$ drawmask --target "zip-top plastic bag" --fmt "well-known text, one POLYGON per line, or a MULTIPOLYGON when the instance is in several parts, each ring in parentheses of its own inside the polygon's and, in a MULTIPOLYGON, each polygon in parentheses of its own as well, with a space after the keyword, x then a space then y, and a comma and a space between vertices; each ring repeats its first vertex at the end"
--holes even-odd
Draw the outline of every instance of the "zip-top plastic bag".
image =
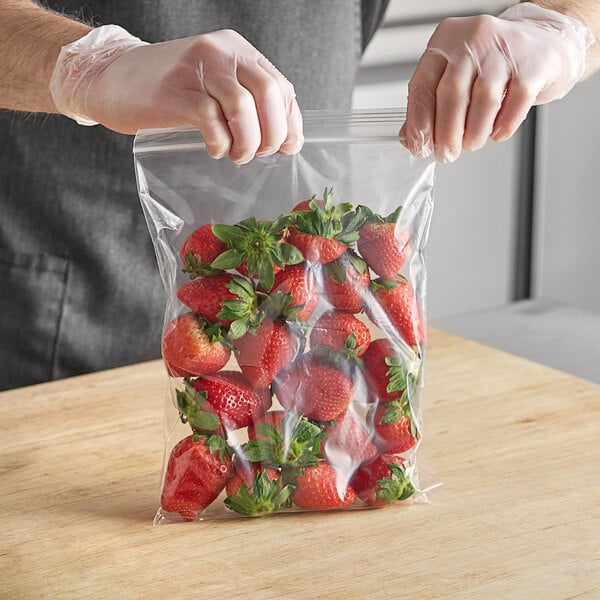
POLYGON ((397 141, 404 114, 399 112, 305 112, 304 117, 305 144, 299 155, 256 158, 244 166, 211 159, 196 128, 139 131, 134 148, 139 193, 167 295, 162 350, 171 388, 166 413, 166 450, 159 509, 154 522, 298 511, 394 506, 426 499, 427 486, 420 481, 418 450, 423 437, 421 411, 426 330, 425 316, 426 282, 425 250, 433 204, 433 159, 416 159, 397 141))

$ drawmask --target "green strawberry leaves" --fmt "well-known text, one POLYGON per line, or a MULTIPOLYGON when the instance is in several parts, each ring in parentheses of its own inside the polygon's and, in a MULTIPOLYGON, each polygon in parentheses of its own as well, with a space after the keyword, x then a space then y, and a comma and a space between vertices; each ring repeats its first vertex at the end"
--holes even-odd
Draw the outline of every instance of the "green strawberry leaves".
POLYGON ((416 490, 412 484, 405 468, 401 465, 397 463, 392 462, 387 465, 390 471, 390 476, 376 481, 380 489, 376 492, 375 496, 382 499, 387 503, 391 503, 400 500, 405 500, 414 494, 416 490))
POLYGON ((315 201, 314 196, 309 205, 309 210, 297 210, 290 217, 295 228, 302 232, 328 239, 334 239, 345 245, 349 246, 358 240, 358 231, 364 223, 364 216, 362 212, 353 211, 352 205, 348 203, 333 204, 333 188, 325 189, 322 203, 315 201))
POLYGON ((225 498, 224 503, 231 509, 240 514, 248 516, 256 516, 277 511, 288 504, 293 491, 293 487, 289 485, 282 486, 281 478, 273 480, 269 478, 267 472, 263 471, 259 471, 255 475, 251 491, 245 483, 240 488, 237 494, 225 498))
POLYGON ((418 372, 413 371, 409 371, 403 359, 398 355, 393 355, 385 358, 385 363, 389 368, 385 374, 390 378, 386 390, 388 393, 408 391, 409 397, 413 396, 418 383, 418 372))
POLYGON ((360 257, 352 250, 347 250, 340 258, 324 265, 324 269, 327 276, 335 282, 342 285, 346 280, 347 274, 347 270, 350 264, 359 274, 364 275, 368 268, 366 261, 360 257))
POLYGON ((292 217, 282 215, 273 221, 259 221, 253 217, 241 221, 235 225, 227 225, 219 224, 213 225, 212 230, 216 237, 227 243, 228 249, 221 254, 209 265, 215 269, 229 270, 239 267, 245 262, 248 273, 251 277, 257 276, 263 289, 268 290, 272 288, 274 280, 274 265, 282 269, 285 264, 296 264, 305 260, 301 252, 294 246, 283 241, 292 217))
POLYGON ((321 441, 327 436, 323 432, 322 428, 299 415, 287 413, 283 421, 283 432, 279 432, 274 426, 268 423, 259 423, 256 427, 257 434, 263 439, 251 440, 243 445, 242 449, 245 459, 251 462, 259 462, 274 467, 292 466, 296 468, 301 468, 315 465, 325 458, 320 451, 321 441))
POLYGON ((416 440, 419 434, 415 419, 413 418, 411 406, 408 399, 395 400, 389 402, 385 402, 385 410, 380 419, 380 425, 392 425, 398 423, 401 419, 406 418, 409 420, 410 426, 410 430, 412 437, 416 440))
POLYGON ((263 318, 258 309, 258 301, 262 294, 256 292, 251 282, 241 276, 233 276, 232 280, 225 286, 239 299, 225 300, 221 303, 221 310, 217 315, 219 319, 232 321, 229 327, 228 335, 230 339, 236 339, 243 336, 248 331, 255 332, 263 318))
POLYGON ((182 423, 188 423, 194 431, 218 431, 221 427, 221 422, 217 414, 203 409, 203 406, 207 398, 207 391, 197 392, 193 387, 190 378, 184 378, 184 390, 176 390, 176 401, 182 423))
POLYGON ((194 253, 190 251, 186 254, 184 262, 185 266, 182 270, 185 274, 186 272, 192 280, 196 278, 213 275, 221 272, 219 269, 212 267, 210 263, 206 263, 199 259, 194 253))

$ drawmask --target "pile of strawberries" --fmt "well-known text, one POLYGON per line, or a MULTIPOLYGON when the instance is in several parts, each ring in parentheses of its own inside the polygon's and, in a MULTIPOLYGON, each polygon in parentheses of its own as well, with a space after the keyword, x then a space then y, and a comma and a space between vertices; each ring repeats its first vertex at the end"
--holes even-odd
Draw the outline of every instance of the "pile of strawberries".
POLYGON ((193 520, 225 491, 224 504, 231 510, 246 515, 259 515, 288 509, 323 510, 359 505, 384 506, 410 497, 415 491, 410 453, 420 438, 418 418, 414 411, 425 333, 415 292, 408 279, 399 272, 411 257, 410 232, 400 225, 400 208, 385 218, 365 207, 333 202, 332 190, 326 190, 322 197, 302 201, 289 213, 269 222, 250 218, 233 225, 206 224, 193 231, 181 246, 180 257, 189 280, 179 287, 177 297, 188 310, 168 324, 163 334, 162 351, 168 372, 176 381, 176 401, 181 420, 192 429, 172 450, 166 469, 161 498, 162 511, 179 513, 185 520, 193 520))

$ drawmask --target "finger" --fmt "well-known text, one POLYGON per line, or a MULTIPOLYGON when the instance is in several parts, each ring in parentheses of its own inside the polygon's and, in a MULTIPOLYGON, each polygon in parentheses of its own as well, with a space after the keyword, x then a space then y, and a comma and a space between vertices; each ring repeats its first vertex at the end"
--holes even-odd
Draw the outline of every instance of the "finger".
POLYGON ((294 87, 266 57, 261 56, 259 60, 260 66, 271 75, 279 84, 284 102, 287 127, 287 134, 285 140, 280 146, 279 150, 283 153, 292 154, 300 151, 304 141, 302 116, 297 101, 294 87))
POLYGON ((457 63, 448 64, 438 85, 436 93, 436 109, 434 139, 436 158, 442 162, 449 163, 457 159, 461 152, 463 138, 465 131, 466 118, 470 100, 472 86, 476 75, 476 71, 472 61, 468 58, 457 63))
POLYGON ((509 83, 503 103, 496 119, 491 137, 495 141, 503 141, 510 138, 516 131, 526 117, 529 110, 534 104, 539 93, 543 86, 542 82, 533 80, 525 81, 515 77, 509 83))
POLYGON ((498 64, 496 68, 488 69, 477 77, 472 87, 471 98, 468 110, 463 141, 463 148, 472 151, 482 148, 486 143, 492 132, 496 118, 501 107, 506 88, 508 84, 509 74, 504 64, 498 64))
POLYGON ((238 164, 244 164, 250 161, 254 156, 261 143, 261 130, 256 106, 252 94, 232 76, 221 74, 221 76, 206 78, 204 82, 206 91, 219 102, 227 123, 232 139, 229 155, 232 161, 238 164))
POLYGON ((199 94, 195 92, 188 98, 186 103, 188 107, 185 117, 187 122, 194 124, 200 131, 204 139, 208 154, 213 158, 218 159, 228 155, 230 151, 232 143, 232 139, 228 125, 220 105, 214 98, 203 92, 199 94))
POLYGON ((261 132, 261 141, 257 151, 257 155, 264 156, 275 153, 287 138, 287 123, 285 102, 280 85, 275 78, 253 61, 251 64, 245 63, 238 64, 237 75, 239 83, 250 91, 254 99, 261 132))
POLYGON ((416 156, 428 156, 433 151, 433 136, 435 125, 436 103, 436 90, 447 64, 445 57, 435 51, 427 50, 422 56, 408 85, 408 97, 406 121, 403 127, 403 133, 402 137, 407 148, 416 156))

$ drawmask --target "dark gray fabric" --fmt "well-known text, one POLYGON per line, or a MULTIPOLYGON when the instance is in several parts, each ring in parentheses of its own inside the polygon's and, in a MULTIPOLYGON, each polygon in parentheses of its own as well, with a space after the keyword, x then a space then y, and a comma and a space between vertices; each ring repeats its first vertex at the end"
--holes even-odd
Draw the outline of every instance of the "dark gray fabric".
MULTIPOLYGON (((150 242, 136 192, 131 149, 133 139, 99 127, 83 128, 63 116, 26 115, 0 110, 0 370, 0 390, 158 357, 165 299, 150 242)), ((171 2, 164 0, 117 2, 88 0, 82 18, 93 16, 95 24, 118 23, 140 38, 153 42, 227 28, 236 29, 268 57, 294 83, 301 108, 347 108, 361 51, 382 16, 386 2, 361 3, 347 0, 260 0, 254 1, 214 0, 171 2)), ((50 7, 72 15, 80 11, 81 1, 50 2, 50 7)))

